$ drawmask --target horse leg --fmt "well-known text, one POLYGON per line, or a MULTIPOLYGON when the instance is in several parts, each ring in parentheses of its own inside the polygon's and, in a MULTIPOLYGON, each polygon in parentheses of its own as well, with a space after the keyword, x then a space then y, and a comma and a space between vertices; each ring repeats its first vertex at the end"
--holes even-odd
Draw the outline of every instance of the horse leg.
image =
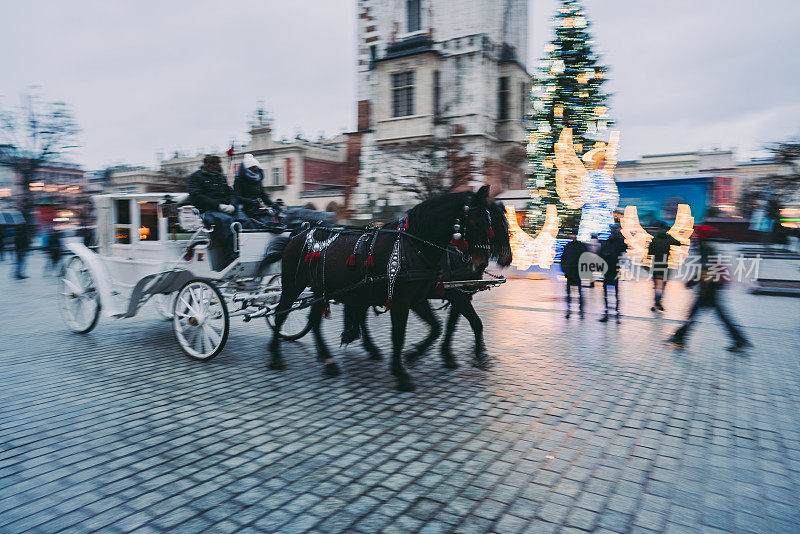
POLYGON ((460 317, 461 313, 458 308, 460 304, 456 301, 450 300, 451 304, 446 327, 444 338, 441 350, 441 354, 445 368, 454 369, 458 367, 458 365, 451 351, 451 345, 453 333, 455 332, 457 323, 460 317))
POLYGON ((312 326, 312 330, 317 350, 317 359, 324 364, 324 372, 326 376, 338 376, 340 372, 338 365, 333 358, 324 341, 321 331, 321 321, 323 312, 327 304, 323 301, 313 304, 310 314, 310 319, 312 326))
POLYGON ((422 300, 412 308, 417 315, 430 326, 430 331, 427 337, 414 348, 415 349, 406 355, 407 362, 411 365, 416 362, 421 355, 425 353, 441 334, 441 325, 432 308, 428 300, 422 300))
POLYGON ((481 320, 474 308, 471 301, 466 297, 462 311, 461 312, 469 322, 475 337, 475 355, 477 366, 481 367, 485 365, 486 349, 483 334, 483 325, 481 320))
POLYGON ((361 307, 349 304, 345 304, 344 307, 344 327, 341 336, 341 344, 346 345, 354 341, 359 338, 360 334, 361 315, 363 315, 363 311, 361 307))
POLYGON ((409 312, 409 306, 395 302, 391 310, 392 334, 393 351, 391 365, 391 371, 397 380, 397 386, 400 391, 413 391, 415 387, 409 374, 404 370, 402 362, 402 350, 404 342, 409 312))
POLYGON ((374 343, 367 328, 367 320, 366 322, 368 308, 363 308, 361 311, 361 316, 359 318, 363 345, 365 350, 370 354, 369 360, 381 360, 382 356, 379 349, 374 343))
POLYGON ((275 326, 272 339, 269 346, 271 357, 269 368, 275 370, 284 370, 286 367, 280 349, 280 337, 278 334, 288 315, 287 311, 291 308, 293 304, 302 291, 302 287, 299 291, 294 287, 284 285, 279 302, 276 308, 275 317, 275 326))

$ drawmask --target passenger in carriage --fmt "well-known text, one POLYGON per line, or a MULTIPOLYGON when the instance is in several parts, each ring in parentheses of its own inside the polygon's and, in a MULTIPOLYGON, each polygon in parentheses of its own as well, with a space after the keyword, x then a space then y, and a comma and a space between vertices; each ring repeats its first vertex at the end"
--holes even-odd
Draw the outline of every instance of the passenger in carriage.
POLYGON ((269 225, 275 222, 270 210, 275 210, 277 207, 263 188, 264 171, 253 155, 248 153, 244 155, 244 160, 240 165, 234 183, 234 193, 240 205, 244 215, 262 225, 269 225))
POLYGON ((236 210, 234 193, 223 174, 220 156, 208 155, 204 158, 202 167, 188 177, 188 184, 189 200, 201 213, 205 225, 213 225, 214 229, 211 235, 211 246, 220 248, 224 261, 224 265, 228 265, 234 258, 233 236, 231 228, 236 210))

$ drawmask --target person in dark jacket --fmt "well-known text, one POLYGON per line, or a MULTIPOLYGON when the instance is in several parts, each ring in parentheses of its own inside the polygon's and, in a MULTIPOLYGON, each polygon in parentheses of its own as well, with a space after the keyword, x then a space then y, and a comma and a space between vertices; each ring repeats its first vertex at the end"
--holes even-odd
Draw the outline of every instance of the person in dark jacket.
POLYGON ((606 263, 607 267, 603 277, 603 290, 604 314, 599 322, 607 322, 609 317, 608 296, 608 289, 611 285, 614 289, 616 319, 618 324, 620 320, 619 305, 619 263, 621 255, 626 251, 627 247, 618 225, 614 225, 611 230, 611 234, 608 239, 601 241, 600 256, 606 263))
POLYGON ((245 216, 264 224, 269 223, 270 214, 267 208, 275 209, 276 207, 263 187, 264 170, 252 154, 245 154, 234 181, 234 194, 245 216))
POLYGON ((6 243, 6 231, 0 226, 0 261, 5 261, 6 243))
POLYGON ((234 260, 233 239, 231 225, 234 221, 236 200, 233 192, 222 172, 221 160, 219 156, 213 155, 206 155, 203 161, 203 165, 200 169, 189 176, 188 183, 189 201, 200 211, 205 224, 214 228, 211 234, 211 247, 219 247, 223 252, 225 266, 234 260))
POLYGON ((668 234, 667 226, 662 222, 656 235, 651 241, 648 247, 648 253, 651 258, 651 272, 653 280, 654 294, 654 304, 651 308, 651 311, 664 311, 662 300, 665 287, 668 278, 669 264, 669 258, 671 246, 680 246, 681 244, 678 240, 668 234))
POLYGON ((45 264, 44 274, 47 274, 48 269, 52 270, 53 273, 58 274, 58 268, 60 264, 62 256, 62 241, 60 231, 56 229, 52 229, 48 239, 46 249, 50 262, 45 264))
POLYGON ((688 281, 686 287, 698 286, 697 296, 687 318, 687 322, 682 326, 669 338, 668 343, 679 348, 685 348, 685 339, 694 323, 696 315, 704 309, 714 309, 733 340, 733 344, 726 349, 733 352, 739 352, 752 345, 743 333, 732 321, 723 303, 722 293, 729 278, 729 273, 723 270, 711 268, 710 258, 714 252, 712 247, 706 240, 706 236, 696 230, 699 250, 701 254, 702 264, 700 275, 696 279, 688 281))
POLYGON ((16 279, 24 279, 28 277, 24 274, 25 262, 30 244, 30 234, 27 224, 22 224, 17 227, 15 232, 14 241, 16 253, 16 267, 14 275, 16 279))
POLYGON ((571 313, 571 286, 577 286, 578 290, 580 318, 584 316, 584 304, 582 292, 581 281, 579 273, 579 261, 581 254, 587 251, 587 247, 585 243, 578 241, 575 235, 570 236, 571 241, 565 245, 560 261, 562 270, 566 279, 566 318, 569 318, 571 313))

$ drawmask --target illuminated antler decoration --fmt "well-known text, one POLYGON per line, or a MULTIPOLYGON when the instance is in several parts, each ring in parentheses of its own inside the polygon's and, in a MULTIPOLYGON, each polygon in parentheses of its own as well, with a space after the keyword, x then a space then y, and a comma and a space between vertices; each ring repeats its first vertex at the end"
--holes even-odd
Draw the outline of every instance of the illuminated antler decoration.
POLYGON ((637 207, 630 205, 625 208, 623 217, 620 221, 621 227, 621 232, 628 248, 627 253, 632 262, 644 265, 649 265, 650 261, 647 250, 649 244, 653 236, 643 229, 639 221, 637 207))
POLYGON ((554 144, 555 162, 557 169, 555 178, 556 182, 556 191, 562 201, 569 209, 580 209, 584 203, 582 192, 584 184, 588 182, 588 173, 580 159, 576 154, 573 144, 571 128, 564 128, 561 133, 558 142, 554 144))
POLYGON ((683 263, 688 256, 690 245, 690 238, 693 232, 693 227, 694 219, 691 215, 691 210, 689 205, 685 204, 679 204, 674 224, 668 233, 670 235, 680 242, 681 246, 672 245, 670 250, 669 263, 669 268, 676 268, 683 263))
MULTIPOLYGON (((641 227, 636 206, 629 205, 625 208, 624 215, 621 221, 621 230, 628 248, 627 253, 632 262, 647 266, 651 265, 651 259, 648 253, 648 246, 653 237, 641 227)), ((693 232, 694 219, 691 215, 690 205, 679 203, 675 222, 668 233, 682 244, 672 245, 670 249, 670 254, 668 260, 669 268, 676 268, 682 264, 688 256, 691 236, 693 232)))
POLYGON ((521 270, 529 269, 535 262, 539 267, 547 268, 552 264, 555 254, 555 243, 559 225, 559 219, 555 204, 547 204, 545 222, 536 237, 532 237, 518 226, 515 209, 511 206, 506 206, 506 216, 509 226, 509 236, 513 259, 511 265, 521 270))

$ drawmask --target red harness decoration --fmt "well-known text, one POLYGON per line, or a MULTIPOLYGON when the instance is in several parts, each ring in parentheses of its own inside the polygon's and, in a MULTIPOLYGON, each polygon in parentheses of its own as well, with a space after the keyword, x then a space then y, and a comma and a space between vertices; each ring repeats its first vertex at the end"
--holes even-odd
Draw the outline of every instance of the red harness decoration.
POLYGON ((467 252, 469 249, 469 245, 467 241, 462 238, 457 239, 451 239, 450 244, 462 252, 467 252))
POLYGON ((315 251, 307 254, 306 255, 304 259, 305 263, 310 263, 315 260, 319 258, 321 256, 320 252, 315 251))

